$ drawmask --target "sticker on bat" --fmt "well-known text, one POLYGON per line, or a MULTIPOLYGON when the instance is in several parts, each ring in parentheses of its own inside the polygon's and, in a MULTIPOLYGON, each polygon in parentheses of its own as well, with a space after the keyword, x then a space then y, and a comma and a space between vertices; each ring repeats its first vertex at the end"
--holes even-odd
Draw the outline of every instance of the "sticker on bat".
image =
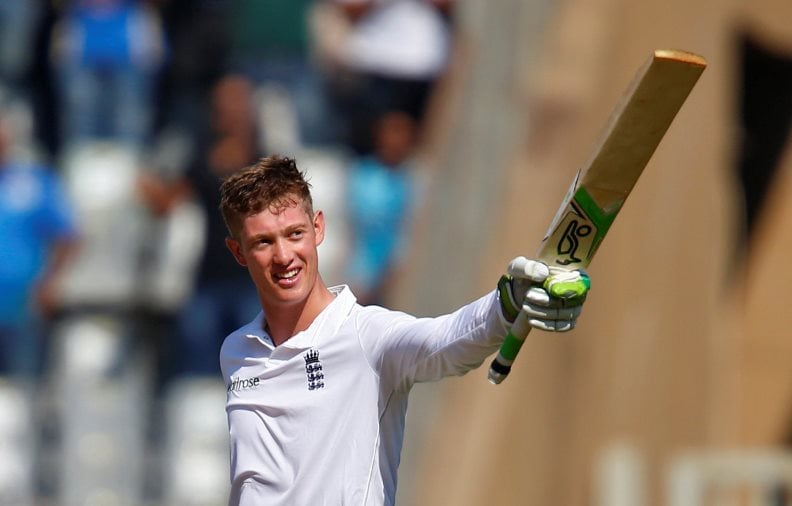
POLYGON ((558 224, 555 235, 550 239, 551 243, 556 245, 556 254, 555 263, 565 266, 587 262, 596 236, 593 223, 587 217, 579 207, 572 203, 567 209, 566 213, 558 224))

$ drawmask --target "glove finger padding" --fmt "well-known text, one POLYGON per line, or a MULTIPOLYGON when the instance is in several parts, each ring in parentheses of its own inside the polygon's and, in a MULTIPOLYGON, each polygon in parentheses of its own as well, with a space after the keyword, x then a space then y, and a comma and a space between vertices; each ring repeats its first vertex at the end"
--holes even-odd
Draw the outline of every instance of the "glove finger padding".
POLYGON ((545 320, 533 318, 529 318, 528 322, 530 326, 541 330, 552 332, 565 332, 573 329, 576 324, 576 320, 545 320))
POLYGON ((552 297, 545 288, 534 286, 527 291, 523 301, 523 305, 541 306, 547 308, 565 308, 578 307, 582 305, 586 298, 585 293, 583 296, 564 298, 552 297))
POLYGON ((561 320, 567 320, 576 319, 582 311, 582 301, 576 304, 566 305, 565 303, 569 301, 549 297, 546 291, 540 288, 532 288, 524 300, 522 308, 529 317, 535 317, 544 319, 561 320))
POLYGON ((532 327, 547 331, 560 332, 565 332, 573 329, 580 314, 590 286, 590 281, 585 271, 556 271, 543 282, 542 287, 534 286, 527 291, 523 303, 522 309, 528 317, 528 322, 532 327))
POLYGON ((527 280, 541 284, 551 275, 551 270, 549 266, 543 262, 529 259, 522 256, 513 259, 509 264, 507 270, 508 274, 516 280, 527 280))
POLYGON ((542 288, 534 287, 527 294, 523 304, 522 309, 528 317, 528 322, 533 328, 554 332, 565 332, 573 329, 582 310, 582 300, 559 299, 551 296, 542 288))

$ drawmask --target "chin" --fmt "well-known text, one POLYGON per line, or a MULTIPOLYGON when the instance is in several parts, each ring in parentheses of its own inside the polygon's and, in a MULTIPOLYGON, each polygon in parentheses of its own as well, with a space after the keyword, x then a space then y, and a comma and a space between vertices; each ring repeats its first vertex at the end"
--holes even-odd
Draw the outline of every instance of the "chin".
POLYGON ((298 286, 285 289, 279 287, 275 293, 273 298, 277 303, 293 305, 304 302, 308 297, 308 291, 302 287, 298 286))

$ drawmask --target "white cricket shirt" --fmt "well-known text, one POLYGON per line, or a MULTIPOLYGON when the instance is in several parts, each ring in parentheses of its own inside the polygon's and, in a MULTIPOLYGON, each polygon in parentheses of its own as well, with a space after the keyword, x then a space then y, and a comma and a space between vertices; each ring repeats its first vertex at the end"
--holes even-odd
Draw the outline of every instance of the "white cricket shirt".
POLYGON ((433 318, 420 318, 378 307, 359 305, 351 291, 345 286, 330 289, 337 296, 309 327, 276 348, 263 329, 263 314, 225 339, 220 353, 221 366, 227 389, 227 414, 230 433, 231 489, 229 504, 246 506, 281 505, 393 505, 395 497, 398 465, 402 446, 408 393, 415 382, 436 380, 449 375, 460 375, 480 365, 485 358, 497 350, 507 329, 501 317, 495 291, 451 314, 433 318))

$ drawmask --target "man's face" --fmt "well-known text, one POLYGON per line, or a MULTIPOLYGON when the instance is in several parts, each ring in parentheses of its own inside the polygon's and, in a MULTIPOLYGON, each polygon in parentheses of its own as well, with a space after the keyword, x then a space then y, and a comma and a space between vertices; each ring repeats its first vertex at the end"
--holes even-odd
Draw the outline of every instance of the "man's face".
POLYGON ((320 210, 311 217, 301 202, 277 210, 267 209, 244 219, 237 239, 227 239, 226 244, 238 262, 247 268, 257 288, 261 301, 265 308, 283 308, 305 303, 318 281, 318 261, 317 246, 322 242, 324 235, 324 217, 320 210))

